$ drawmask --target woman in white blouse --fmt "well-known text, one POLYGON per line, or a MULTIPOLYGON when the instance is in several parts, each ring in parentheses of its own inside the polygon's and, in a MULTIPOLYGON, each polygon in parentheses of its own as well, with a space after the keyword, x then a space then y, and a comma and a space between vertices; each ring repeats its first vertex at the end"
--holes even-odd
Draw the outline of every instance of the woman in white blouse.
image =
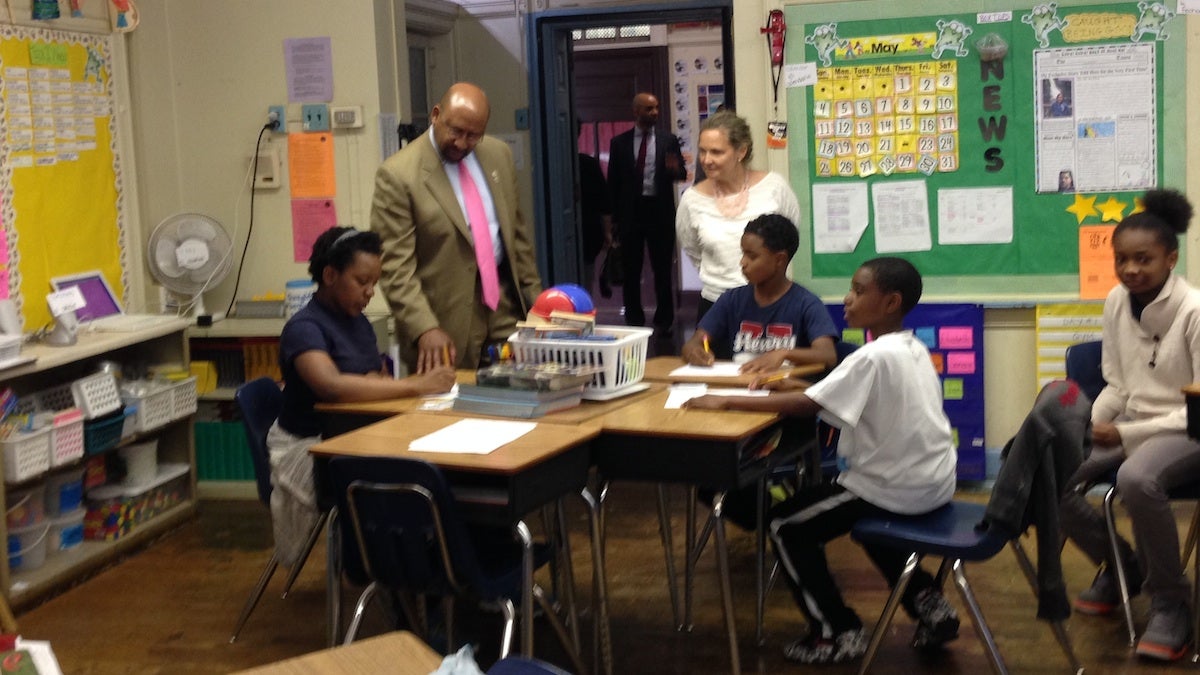
POLYGON ((778 174, 750 169, 748 165, 752 156, 753 142, 747 122, 730 110, 711 115, 702 125, 699 137, 699 162, 705 173, 705 179, 685 191, 678 206, 676 220, 677 239, 681 249, 698 268, 702 287, 697 319, 701 318, 724 291, 747 283, 740 269, 741 248, 740 241, 747 222, 760 215, 774 213, 784 215, 794 223, 801 222, 797 200, 786 180, 778 174))

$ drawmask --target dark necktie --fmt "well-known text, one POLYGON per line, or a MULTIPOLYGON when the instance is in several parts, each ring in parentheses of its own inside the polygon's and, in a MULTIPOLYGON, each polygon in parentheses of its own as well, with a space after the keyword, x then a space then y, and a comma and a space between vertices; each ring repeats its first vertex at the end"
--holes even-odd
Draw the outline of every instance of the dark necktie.
POLYGON ((639 149, 635 165, 636 173, 639 183, 643 182, 645 177, 645 168, 649 135, 649 131, 644 131, 642 135, 639 149))

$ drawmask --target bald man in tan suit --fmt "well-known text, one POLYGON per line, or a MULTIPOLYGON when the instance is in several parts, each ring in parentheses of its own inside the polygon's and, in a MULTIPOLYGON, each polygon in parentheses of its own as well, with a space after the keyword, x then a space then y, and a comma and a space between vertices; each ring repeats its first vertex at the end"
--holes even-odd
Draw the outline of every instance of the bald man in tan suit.
POLYGON ((491 110, 485 93, 473 84, 459 83, 451 86, 431 112, 431 129, 385 161, 377 172, 370 225, 384 240, 381 285, 393 314, 402 359, 413 372, 425 372, 442 363, 447 353, 456 368, 477 368, 483 347, 491 342, 507 339, 542 289, 534 255, 533 230, 520 214, 515 169, 510 149, 500 140, 484 135, 491 110), (481 276, 460 177, 460 162, 472 174, 487 214, 500 290, 498 303, 494 311, 483 302, 481 276))

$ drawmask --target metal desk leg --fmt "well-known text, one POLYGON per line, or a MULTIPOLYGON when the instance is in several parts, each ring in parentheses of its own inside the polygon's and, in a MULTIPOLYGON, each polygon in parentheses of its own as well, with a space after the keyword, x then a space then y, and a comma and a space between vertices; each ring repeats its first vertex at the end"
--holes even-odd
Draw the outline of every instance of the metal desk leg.
POLYGON ((531 533, 523 520, 517 522, 514 527, 516 537, 521 544, 523 549, 522 564, 521 614, 520 618, 521 626, 521 655, 533 657, 533 618, 534 614, 533 603, 533 542, 531 533))
POLYGON ((713 506, 713 513, 716 553, 725 620, 729 643, 732 675, 740 675, 740 659, 737 640, 726 538, 722 513, 725 493, 721 492, 714 497, 713 506))
POLYGON ((695 567, 695 555, 694 551, 696 536, 695 532, 696 514, 696 502, 698 498, 698 489, 693 486, 688 489, 686 520, 685 547, 686 554, 685 565, 684 596, 684 621, 680 628, 682 630, 691 631, 693 627, 693 582, 695 567))
POLYGON ((326 576, 327 594, 327 645, 332 648, 338 644, 341 627, 341 587, 340 582, 342 570, 340 520, 337 508, 333 507, 330 511, 326 527, 327 537, 327 572, 326 576))
POLYGON ((561 567, 563 579, 564 593, 570 625, 570 632, 574 648, 577 655, 581 653, 581 643, 578 622, 578 614, 575 593, 575 582, 573 572, 573 558, 571 551, 569 532, 564 503, 561 497, 556 503, 557 527, 559 534, 558 538, 561 549, 562 560, 561 567))
POLYGON ((607 584, 604 560, 604 547, 602 541, 603 507, 603 497, 607 490, 602 486, 600 490, 601 499, 597 499, 586 486, 580 493, 589 510, 589 515, 593 564, 594 618, 594 633, 596 637, 594 647, 606 675, 612 675, 613 669, 607 595, 607 584))
POLYGON ((674 554, 670 516, 667 501, 666 486, 661 483, 657 485, 657 496, 660 534, 664 550, 669 594, 672 611, 672 618, 677 629, 682 628, 680 613, 676 573, 674 561, 674 554))
POLYGON ((756 593, 756 643, 760 646, 764 644, 764 623, 766 584, 765 556, 766 544, 765 519, 766 503, 769 497, 767 491, 767 477, 765 473, 758 481, 757 490, 758 497, 756 511, 756 593))

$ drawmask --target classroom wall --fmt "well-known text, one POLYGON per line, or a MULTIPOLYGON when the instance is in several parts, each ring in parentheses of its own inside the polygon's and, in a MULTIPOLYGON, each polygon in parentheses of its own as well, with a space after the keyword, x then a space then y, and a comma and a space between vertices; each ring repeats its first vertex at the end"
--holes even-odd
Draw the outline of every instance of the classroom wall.
MULTIPOLYGON (((338 208, 343 221, 365 225, 369 209, 372 174, 379 161, 376 115, 392 101, 381 80, 405 78, 395 92, 407 91, 407 61, 386 56, 390 50, 404 53, 403 18, 403 0, 385 0, 330 3, 316 0, 140 0, 142 26, 128 38, 133 144, 136 148, 139 203, 145 235, 161 218, 184 209, 212 214, 244 239, 249 205, 242 183, 255 136, 269 104, 287 101, 281 41, 288 37, 331 35, 334 47, 335 103, 363 104, 367 127, 338 144, 338 208)), ((450 34, 428 38, 436 59, 430 87, 434 101, 448 83, 460 78, 476 82, 489 92, 493 108, 490 131, 510 139, 524 151, 525 165, 521 171, 522 207, 528 212, 531 201, 528 132, 515 129, 514 112, 528 105, 523 16, 514 3, 485 1, 461 11, 450 34)), ((1017 429, 1036 393, 1033 306, 988 307, 985 317, 987 444, 996 449, 1017 429)), ((738 111, 747 118, 757 139, 765 139, 767 122, 775 118, 765 41, 759 32, 769 11, 792 4, 817 4, 823 0, 736 0, 733 32, 738 111)), ((286 193, 258 192, 255 227, 239 295, 282 289, 283 281, 303 275, 303 265, 291 262, 289 206, 286 193)), ((1200 18, 1179 16, 1172 38, 1189 40, 1187 105, 1200 111, 1200 18)), ((1199 196, 1197 134, 1188 129, 1187 177, 1166 177, 1165 182, 1199 196)), ((768 150, 762 142, 754 166, 788 175, 787 150, 768 150)), ((522 5, 545 11, 581 5, 616 6, 636 3, 607 0, 542 0, 522 5)), ((1200 230, 1197 226, 1188 237, 1187 265, 1192 283, 1200 282, 1200 230)), ((1010 8, 992 0, 964 2, 961 12, 1010 8)), ((215 297, 227 301, 232 291, 232 278, 221 285, 215 297)), ((777 116, 787 119, 786 98, 781 90, 777 116)), ((394 93, 403 120, 407 115, 403 95, 394 93)), ((792 28, 788 40, 803 39, 798 27, 792 28)), ((378 297, 370 311, 386 311, 378 297)), ((1059 5, 1084 4, 1065 0, 1059 5)))

